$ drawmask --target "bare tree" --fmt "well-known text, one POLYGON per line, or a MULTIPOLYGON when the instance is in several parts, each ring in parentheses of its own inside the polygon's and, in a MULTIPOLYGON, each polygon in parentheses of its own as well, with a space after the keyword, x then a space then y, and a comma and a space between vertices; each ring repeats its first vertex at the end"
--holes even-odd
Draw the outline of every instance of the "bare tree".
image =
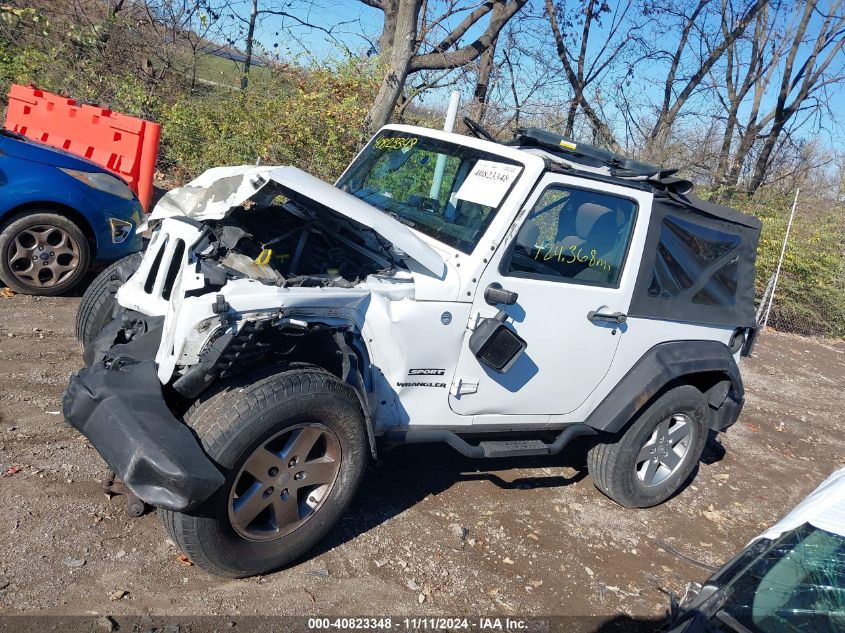
POLYGON ((820 8, 818 0, 807 0, 794 34, 784 64, 775 106, 767 117, 771 119, 771 127, 766 134, 761 148, 757 156, 753 173, 748 189, 749 193, 753 193, 763 184, 772 154, 783 131, 799 112, 815 107, 813 97, 830 85, 842 82, 845 77, 845 68, 841 62, 834 68, 833 63, 840 55, 845 45, 845 13, 842 0, 831 0, 820 8), (811 19, 815 14, 822 20, 817 30, 810 28, 811 19), (801 52, 806 46, 810 49, 802 60, 801 52))
MULTIPOLYGON (((664 150, 670 133, 680 113, 690 98, 700 87, 716 63, 722 58, 729 46, 742 36, 760 11, 768 4, 768 0, 746 0, 729 30, 714 30, 712 41, 710 30, 702 26, 705 11, 716 6, 713 0, 696 0, 689 2, 667 0, 655 4, 651 9, 656 22, 664 32, 672 27, 670 20, 674 20, 681 30, 675 48, 658 52, 662 57, 668 60, 668 72, 662 87, 662 98, 656 118, 646 140, 646 154, 652 157, 659 157, 664 150)), ((718 6, 720 14, 723 6, 718 6)))
POLYGON ((165 75, 171 71, 178 75, 187 75, 189 82, 189 91, 193 93, 197 84, 198 63, 201 56, 209 53, 210 35, 216 31, 226 0, 203 0, 199 2, 190 0, 144 0, 126 5, 135 8, 142 7, 144 19, 138 23, 144 30, 144 38, 149 44, 148 54, 144 57, 141 70, 145 79, 153 84, 159 84, 165 75))
POLYGON ((528 0, 485 0, 470 10, 470 6, 457 0, 445 0, 445 9, 437 15, 430 15, 428 0, 358 0, 366 5, 380 10, 383 15, 383 26, 379 41, 379 51, 384 69, 384 76, 375 100, 365 121, 365 127, 370 134, 388 122, 402 93, 409 75, 423 71, 446 70, 463 67, 475 60, 491 46, 511 17, 525 5, 528 0), (463 37, 487 15, 491 14, 485 29, 474 41, 461 45, 463 37), (449 29, 450 19, 463 13, 467 15, 457 24, 449 29))
POLYGON ((726 125, 714 182, 723 188, 722 197, 728 198, 736 188, 746 168, 752 170, 745 190, 751 194, 761 186, 774 163, 792 160, 784 155, 788 151, 799 152, 801 144, 792 139, 792 131, 808 128, 825 106, 826 99, 818 97, 828 88, 845 80, 845 62, 842 51, 845 40, 845 13, 842 0, 833 0, 820 10, 818 0, 809 0, 803 5, 797 5, 784 12, 775 7, 758 15, 752 40, 746 47, 735 46, 728 56, 728 73, 733 69, 733 77, 726 77, 727 90, 723 102, 727 111, 726 125), (737 81, 740 66, 745 69, 741 80, 737 81))
POLYGON ((630 16, 634 3, 630 0, 619 2, 614 11, 604 0, 580 0, 573 7, 571 2, 545 0, 545 8, 553 36, 557 53, 572 91, 572 98, 568 104, 564 135, 572 137, 579 108, 583 111, 594 131, 594 136, 601 142, 619 152, 620 146, 600 109, 593 105, 588 98, 587 91, 594 84, 600 84, 608 79, 608 71, 623 61, 624 53, 638 41, 638 32, 643 26, 642 21, 631 21, 630 16), (610 14, 608 27, 602 29, 603 14, 610 14))
MULTIPOLYGON (((777 5, 772 11, 768 6, 756 15, 753 34, 730 43, 726 51, 726 62, 724 67, 725 85, 724 94, 717 90, 717 95, 726 112, 724 129, 716 169, 713 179, 718 188, 736 184, 741 163, 750 150, 758 131, 751 129, 752 125, 742 125, 739 120, 740 109, 747 101, 748 94, 752 94, 748 123, 755 121, 761 105, 761 100, 775 70, 780 54, 779 43, 773 33, 771 14, 777 14, 777 5), (740 146, 736 153, 732 154, 733 139, 740 132, 740 146)), ((722 12, 721 29, 726 38, 729 31, 729 16, 730 6, 728 0, 722 0, 722 12)))
POLYGON ((566 92, 568 83, 558 70, 559 64, 556 55, 545 46, 537 46, 547 36, 548 26, 542 10, 535 12, 528 7, 511 20, 499 40, 497 54, 485 104, 486 125, 497 137, 515 134, 524 123, 550 127, 557 129, 558 125, 547 117, 548 113, 560 111, 560 96, 566 92))
POLYGON ((337 45, 341 45, 333 33, 348 22, 339 22, 326 26, 308 18, 311 9, 326 10, 315 0, 301 0, 296 6, 298 10, 293 10, 290 0, 228 0, 229 17, 237 27, 237 33, 226 38, 233 45, 238 41, 243 41, 243 60, 240 86, 243 91, 248 87, 250 70, 255 63, 256 32, 263 20, 272 17, 283 21, 277 27, 277 31, 289 35, 292 28, 297 27, 326 34, 337 45))

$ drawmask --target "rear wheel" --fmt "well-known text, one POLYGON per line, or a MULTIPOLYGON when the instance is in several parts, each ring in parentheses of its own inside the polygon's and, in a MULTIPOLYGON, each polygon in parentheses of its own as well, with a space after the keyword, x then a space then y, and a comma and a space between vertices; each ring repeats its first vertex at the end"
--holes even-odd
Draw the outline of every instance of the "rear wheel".
POLYGON ((0 232, 0 277, 14 292, 37 295, 60 295, 71 289, 83 278, 89 267, 91 250, 88 240, 78 226, 66 217, 54 213, 37 211, 14 218, 5 224, 0 232))
POLYGON ((189 514, 160 510, 161 518, 174 541, 195 563, 216 574, 233 577, 249 576, 278 569, 306 553, 331 529, 351 502, 364 473, 368 453, 364 422, 353 389, 325 371, 308 369, 284 372, 261 378, 255 375, 255 383, 242 376, 190 410, 185 419, 195 431, 208 455, 226 475, 226 484, 198 510, 189 514))
POLYGON ((81 299, 76 318, 75 331, 76 336, 84 348, 94 341, 105 325, 111 321, 116 303, 116 295, 118 290, 138 268, 143 258, 142 253, 133 253, 113 263, 101 272, 93 281, 86 290, 81 299))
POLYGON ((666 392, 652 404, 623 432, 619 434, 610 442, 597 444, 588 453, 588 468, 596 486, 610 498, 626 507, 649 507, 661 503, 677 492, 687 480, 700 459, 708 434, 707 403, 700 391, 691 385, 682 385, 666 392))

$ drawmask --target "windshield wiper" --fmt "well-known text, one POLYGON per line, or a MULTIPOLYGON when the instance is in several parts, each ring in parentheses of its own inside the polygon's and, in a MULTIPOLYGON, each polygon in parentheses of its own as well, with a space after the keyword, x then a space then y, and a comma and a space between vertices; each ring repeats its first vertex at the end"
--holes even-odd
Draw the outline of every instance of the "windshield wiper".
POLYGON ((395 212, 385 210, 384 212, 391 217, 401 223, 413 228, 416 226, 416 223, 411 220, 404 217, 395 212))
POLYGON ((754 633, 737 620, 729 613, 721 608, 720 610, 716 612, 714 616, 720 623, 725 625, 737 633, 754 633))

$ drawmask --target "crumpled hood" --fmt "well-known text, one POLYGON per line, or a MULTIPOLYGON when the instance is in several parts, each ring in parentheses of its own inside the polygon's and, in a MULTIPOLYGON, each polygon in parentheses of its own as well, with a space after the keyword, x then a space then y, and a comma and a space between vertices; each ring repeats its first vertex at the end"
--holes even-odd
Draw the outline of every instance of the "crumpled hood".
MULTIPOLYGON (((294 201, 315 204, 331 212, 339 214, 378 233, 404 254, 413 259, 440 279, 445 275, 446 267, 442 256, 401 223, 375 207, 297 168, 290 166, 235 166, 211 168, 185 186, 171 190, 160 199, 147 220, 153 220, 182 215, 201 221, 222 219, 234 208, 254 197, 271 181, 280 185, 284 194, 294 201)), ((141 226, 139 232, 147 227, 141 226)))

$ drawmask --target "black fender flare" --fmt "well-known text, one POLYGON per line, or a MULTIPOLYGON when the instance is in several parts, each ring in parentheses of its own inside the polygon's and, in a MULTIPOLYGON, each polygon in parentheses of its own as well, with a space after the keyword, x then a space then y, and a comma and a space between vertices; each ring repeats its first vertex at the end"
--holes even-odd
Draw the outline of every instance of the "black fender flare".
POLYGON ((342 356, 342 374, 340 378, 352 387, 358 397, 360 406, 364 417, 369 446, 373 460, 377 459, 377 447, 371 409, 368 398, 368 390, 364 377, 364 368, 369 367, 369 360, 365 345, 358 331, 354 331, 349 334, 351 341, 347 341, 347 336, 341 329, 334 332, 334 339, 342 356))
MULTIPOLYGON (((712 409, 719 409, 728 398, 735 403, 733 421, 738 417, 744 397, 744 388, 737 364, 727 345, 716 341, 692 340, 664 342, 650 348, 615 386, 587 418, 585 424, 597 430, 613 433, 619 432, 642 409, 669 384, 680 379, 687 379, 695 385, 695 375, 718 373, 727 377, 714 385, 708 385, 705 394, 712 409)), ((721 424, 720 431, 730 424, 721 424)))

